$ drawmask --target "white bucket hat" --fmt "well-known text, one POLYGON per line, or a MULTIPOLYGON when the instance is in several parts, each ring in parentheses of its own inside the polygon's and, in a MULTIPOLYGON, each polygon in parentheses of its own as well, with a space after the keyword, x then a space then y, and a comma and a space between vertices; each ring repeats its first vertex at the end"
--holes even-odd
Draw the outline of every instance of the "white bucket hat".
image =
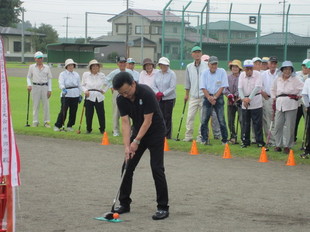
POLYGON ((74 62, 73 59, 67 59, 65 62, 65 67, 64 65, 65 69, 68 65, 73 64, 75 68, 77 65, 78 64, 74 62))
POLYGON ((90 69, 91 65, 97 64, 98 65, 101 67, 101 64, 96 60, 94 59, 90 61, 88 65, 88 69, 90 69))
POLYGON ((165 57, 161 57, 158 62, 158 65, 161 64, 169 66, 170 64, 170 63, 169 59, 165 57))

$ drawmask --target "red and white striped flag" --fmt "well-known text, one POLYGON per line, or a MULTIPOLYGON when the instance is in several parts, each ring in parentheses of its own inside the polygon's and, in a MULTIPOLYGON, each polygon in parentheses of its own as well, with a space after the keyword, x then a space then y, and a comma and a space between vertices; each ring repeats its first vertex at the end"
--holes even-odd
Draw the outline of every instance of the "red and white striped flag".
POLYGON ((19 172, 20 174, 20 163, 19 154, 17 146, 13 129, 10 109, 8 87, 8 83, 6 69, 6 64, 5 62, 3 41, 0 36, 0 231, 13 232, 15 231, 15 187, 20 185, 19 172))

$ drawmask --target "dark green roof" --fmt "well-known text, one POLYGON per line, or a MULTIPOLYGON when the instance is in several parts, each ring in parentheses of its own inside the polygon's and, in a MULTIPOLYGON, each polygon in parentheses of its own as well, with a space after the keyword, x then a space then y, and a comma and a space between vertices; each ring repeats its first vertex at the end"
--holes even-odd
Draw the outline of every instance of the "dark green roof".
MULTIPOLYGON (((260 37, 260 44, 271 45, 283 45, 285 42, 285 34, 287 33, 277 32, 273 32, 275 33, 268 34, 260 37)), ((288 33, 287 38, 287 44, 292 45, 310 45, 310 37, 303 37, 296 35, 292 33, 288 33)), ((249 40, 243 41, 243 44, 256 44, 257 40, 255 39, 251 39, 249 40)))
MULTIPOLYGON (((229 21, 226 21, 222 20, 220 21, 214 22, 210 22, 208 25, 208 29, 211 30, 216 30, 221 31, 225 30, 225 31, 229 29, 229 21)), ((255 28, 253 28, 243 24, 233 21, 231 21, 231 23, 230 27, 231 31, 242 31, 255 32, 258 30, 255 28)), ((205 25, 202 27, 205 28, 205 25)))

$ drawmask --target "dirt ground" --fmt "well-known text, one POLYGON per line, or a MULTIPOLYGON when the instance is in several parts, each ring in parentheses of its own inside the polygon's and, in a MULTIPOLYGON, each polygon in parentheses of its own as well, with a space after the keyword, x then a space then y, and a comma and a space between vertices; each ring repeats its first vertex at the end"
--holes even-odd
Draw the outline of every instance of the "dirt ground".
POLYGON ((123 222, 117 223, 98 221, 93 219, 110 210, 114 197, 119 186, 120 176, 120 169, 123 158, 123 147, 119 145, 101 146, 100 141, 96 143, 17 135, 17 141, 20 152, 22 169, 21 176, 22 184, 19 189, 19 206, 17 210, 17 232, 107 232, 141 231, 160 232, 193 231, 197 232, 230 231, 262 232, 271 231, 310 231, 310 223, 309 196, 310 188, 309 181, 310 171, 309 166, 303 165, 288 167, 282 162, 259 163, 255 160, 236 158, 225 160, 220 157, 202 154, 193 156, 183 152, 170 151, 165 153, 165 162, 170 201, 170 217, 161 221, 153 221, 151 217, 156 208, 154 185, 149 165, 149 153, 144 155, 135 173, 132 198, 131 212, 120 216, 123 222))

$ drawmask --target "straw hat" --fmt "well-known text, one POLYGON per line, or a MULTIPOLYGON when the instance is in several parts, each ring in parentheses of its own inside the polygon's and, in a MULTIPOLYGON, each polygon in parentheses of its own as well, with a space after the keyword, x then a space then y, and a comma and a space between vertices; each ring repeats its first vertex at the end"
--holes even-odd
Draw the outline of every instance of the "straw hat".
POLYGON ((229 63, 229 67, 231 70, 232 66, 239 66, 237 67, 241 70, 243 70, 242 65, 240 60, 235 59, 234 61, 233 59, 233 61, 229 63))

